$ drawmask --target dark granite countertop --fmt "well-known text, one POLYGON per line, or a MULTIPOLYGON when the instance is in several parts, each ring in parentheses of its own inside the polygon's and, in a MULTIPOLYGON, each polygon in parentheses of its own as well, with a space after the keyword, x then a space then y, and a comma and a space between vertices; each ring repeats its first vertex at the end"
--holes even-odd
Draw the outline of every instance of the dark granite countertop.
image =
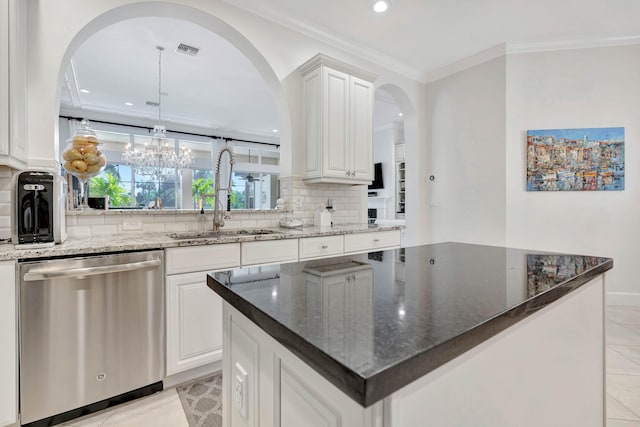
MULTIPOLYGON (((169 236, 174 233, 164 232, 136 234, 130 233, 111 235, 102 235, 91 238, 69 238, 63 243, 50 247, 27 249, 18 249, 10 243, 0 243, 0 261, 29 259, 78 255, 99 254, 107 252, 115 252, 169 248, 174 247, 197 246, 269 240, 293 239, 334 235, 342 235, 383 231, 399 230, 400 226, 393 226, 362 224, 343 224, 327 227, 307 226, 293 229, 279 228, 267 228, 277 233, 273 234, 233 234, 234 228, 225 228, 224 231, 231 234, 201 238, 186 238, 174 239, 169 236)), ((192 234, 190 231, 183 234, 192 234)))
POLYGON ((612 268, 612 258, 561 254, 456 243, 442 243, 372 253, 209 274, 209 287, 355 401, 366 407, 380 400, 574 290, 598 275, 612 268))

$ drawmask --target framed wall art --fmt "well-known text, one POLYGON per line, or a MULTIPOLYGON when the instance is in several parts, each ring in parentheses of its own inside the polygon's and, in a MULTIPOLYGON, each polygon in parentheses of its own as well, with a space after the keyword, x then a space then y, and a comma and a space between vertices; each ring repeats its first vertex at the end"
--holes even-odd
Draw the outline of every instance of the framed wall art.
POLYGON ((531 130, 527 130, 527 191, 601 191, 624 190, 625 179, 624 144, 624 127, 612 127, 610 128, 596 128, 531 130))

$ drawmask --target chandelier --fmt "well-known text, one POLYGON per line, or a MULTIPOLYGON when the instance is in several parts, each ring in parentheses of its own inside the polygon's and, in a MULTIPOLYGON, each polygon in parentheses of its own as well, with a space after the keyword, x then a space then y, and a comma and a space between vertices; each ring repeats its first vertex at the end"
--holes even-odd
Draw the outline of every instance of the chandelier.
MULTIPOLYGON (((193 162, 191 150, 181 147, 179 152, 176 151, 174 143, 167 138, 165 126, 159 125, 155 125, 151 142, 145 142, 143 150, 132 149, 131 144, 127 144, 123 157, 123 161, 131 165, 137 173, 151 177, 156 180, 164 181, 168 178, 175 176, 178 169, 188 168, 193 162)), ((162 94, 161 89, 161 73, 162 55, 163 47, 157 46, 159 58, 158 63, 158 121, 161 122, 161 98, 162 94)))

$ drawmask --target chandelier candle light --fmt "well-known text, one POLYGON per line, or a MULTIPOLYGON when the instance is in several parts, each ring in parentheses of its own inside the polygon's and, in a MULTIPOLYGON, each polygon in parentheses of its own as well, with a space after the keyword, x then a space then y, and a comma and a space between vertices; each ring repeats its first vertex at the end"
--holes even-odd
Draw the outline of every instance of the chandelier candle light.
MULTIPOLYGON (((170 142, 166 135, 166 128, 162 125, 155 125, 153 131, 153 135, 150 143, 145 142, 143 150, 132 149, 131 144, 127 144, 125 151, 123 154, 123 160, 134 167, 138 173, 150 176, 158 181, 163 181, 170 177, 175 175, 177 170, 187 168, 193 163, 192 150, 181 147, 179 153, 176 150, 173 142, 170 142)), ((158 121, 161 122, 161 107, 162 57, 163 47, 157 46, 159 58, 158 63, 158 121)))

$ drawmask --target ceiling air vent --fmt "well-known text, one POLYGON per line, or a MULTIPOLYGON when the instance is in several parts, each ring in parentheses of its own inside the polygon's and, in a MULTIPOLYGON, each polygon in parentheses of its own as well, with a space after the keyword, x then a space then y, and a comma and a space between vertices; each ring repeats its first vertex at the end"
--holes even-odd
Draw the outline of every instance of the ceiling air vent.
POLYGON ((201 49, 182 43, 180 43, 176 49, 176 52, 186 54, 191 56, 195 56, 199 51, 201 49))
POLYGON ((148 106, 158 107, 160 104, 158 102, 154 101, 146 101, 145 105, 146 104, 148 106))

